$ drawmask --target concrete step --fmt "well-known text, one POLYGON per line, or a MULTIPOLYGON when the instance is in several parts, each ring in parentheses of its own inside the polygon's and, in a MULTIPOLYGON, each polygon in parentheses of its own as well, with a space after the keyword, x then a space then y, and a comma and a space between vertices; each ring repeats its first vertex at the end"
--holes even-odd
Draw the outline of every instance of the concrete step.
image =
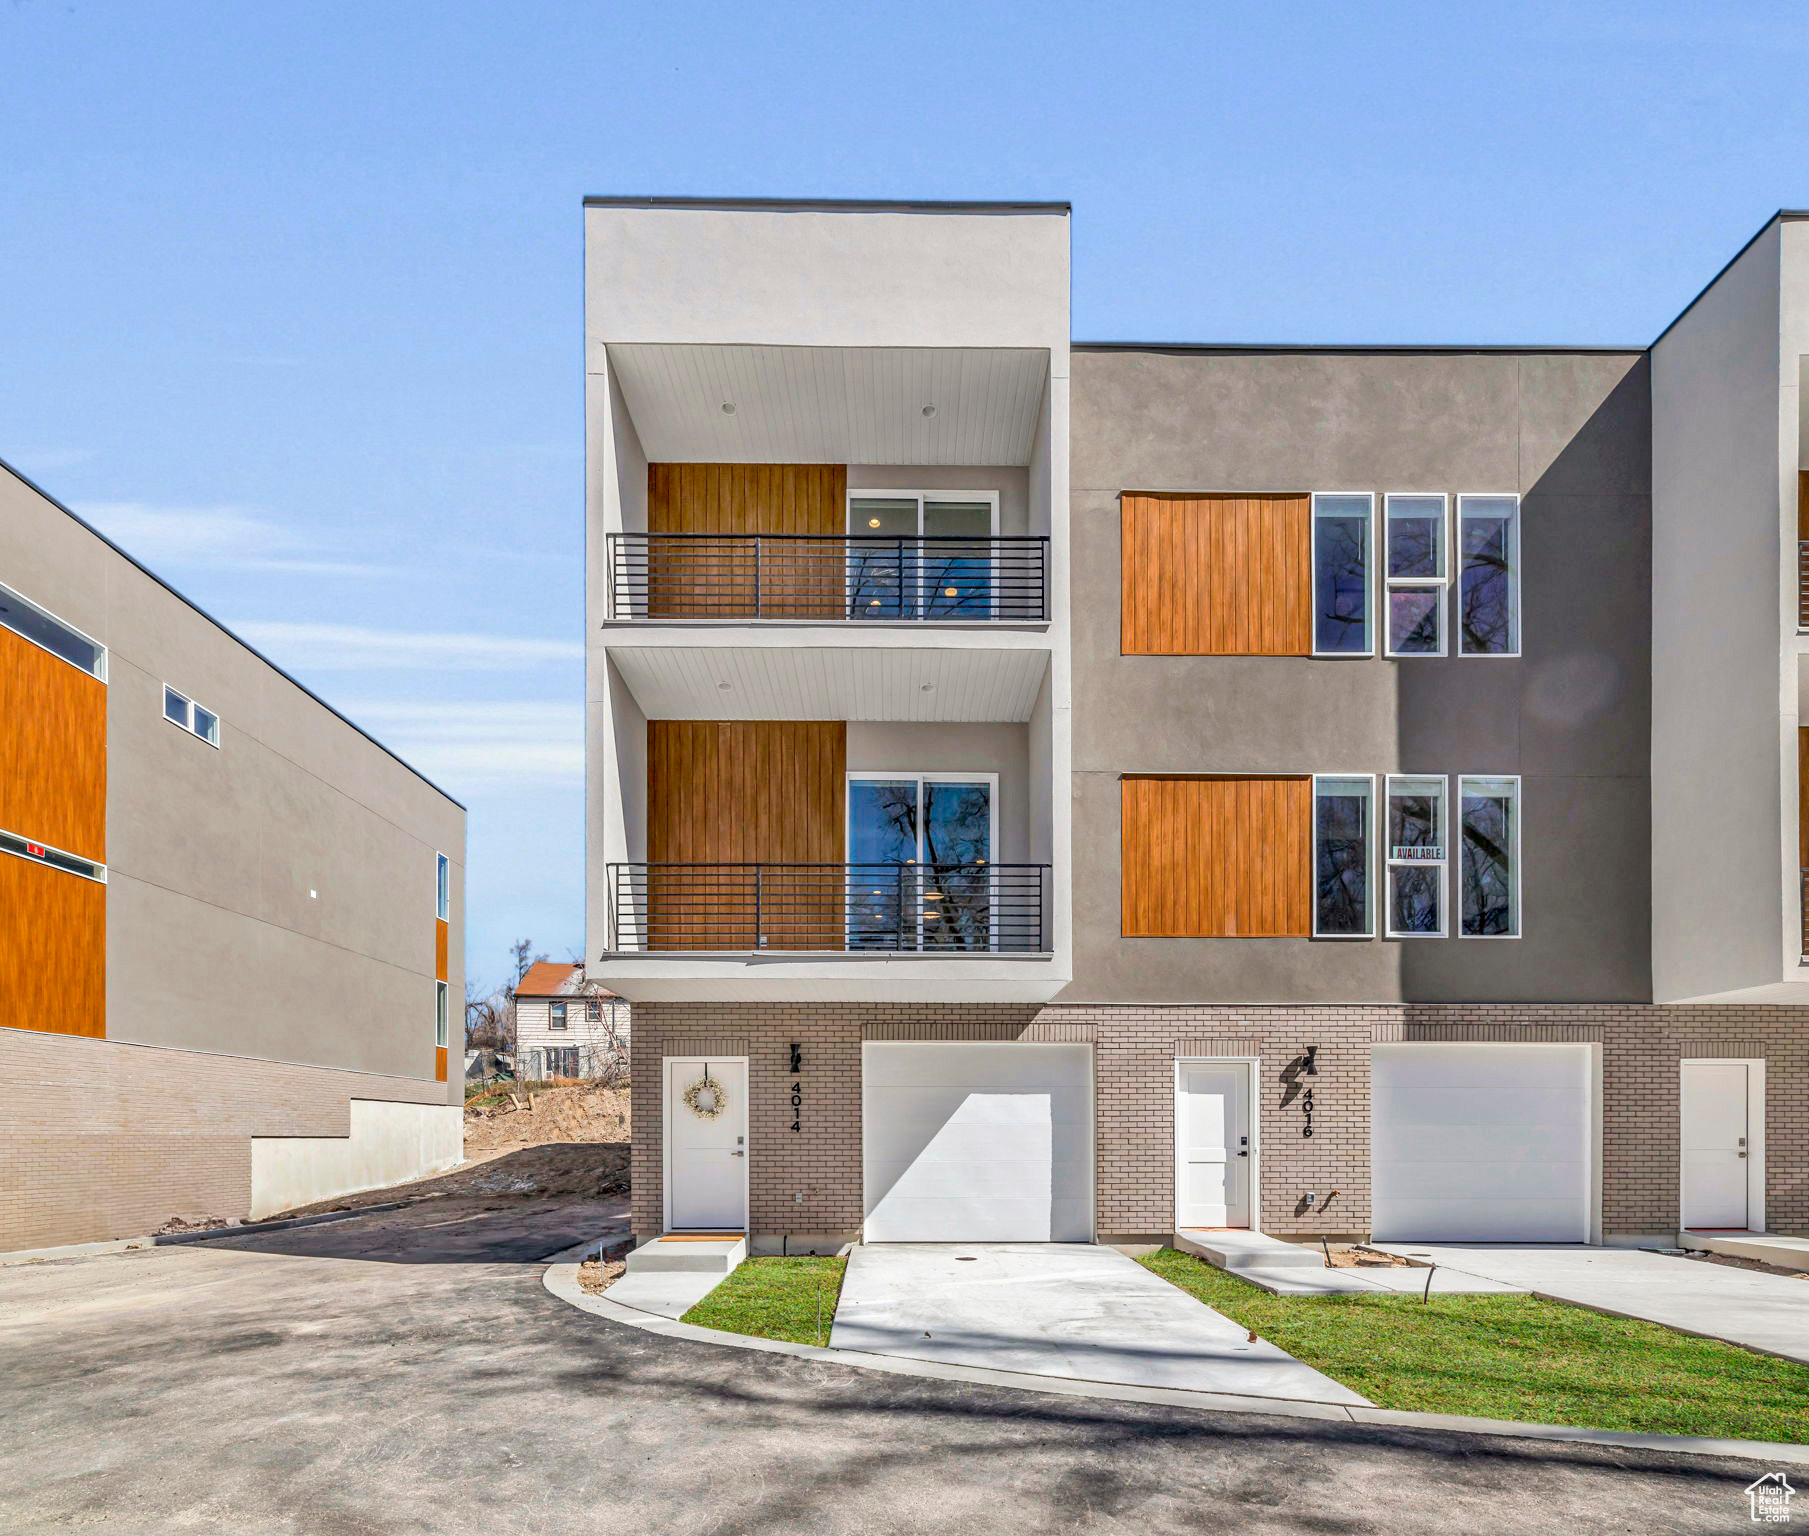
POLYGON ((747 1256, 746 1236, 726 1234, 718 1235, 667 1234, 634 1248, 626 1257, 625 1268, 628 1274, 651 1273, 686 1273, 724 1275, 739 1265, 747 1256))
POLYGON ((1702 1232, 1685 1230, 1679 1233, 1679 1246, 1688 1249, 1753 1260, 1798 1271, 1809 1272, 1809 1238, 1779 1234, 1744 1232, 1702 1232))
POLYGON ((1270 1271, 1290 1269, 1323 1268, 1323 1256, 1319 1248, 1284 1241, 1252 1230, 1191 1228, 1178 1230, 1173 1238, 1175 1248, 1204 1257, 1215 1266, 1234 1272, 1255 1269, 1270 1271))

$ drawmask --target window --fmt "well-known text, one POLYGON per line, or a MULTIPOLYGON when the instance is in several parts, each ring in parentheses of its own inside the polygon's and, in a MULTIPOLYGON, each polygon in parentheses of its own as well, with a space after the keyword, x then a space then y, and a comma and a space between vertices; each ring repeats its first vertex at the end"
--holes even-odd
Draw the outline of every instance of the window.
POLYGON ((450 898, 449 858, 442 853, 436 853, 436 913, 439 920, 449 921, 450 898))
POLYGON ((449 985, 443 981, 436 981, 435 1044, 437 1048, 445 1049, 448 1044, 449 1006, 449 985))
POLYGON ((872 491, 849 495, 848 613, 851 618, 877 620, 990 618, 994 609, 992 536, 997 534, 998 495, 990 492, 910 492, 872 491))
POLYGON ((219 720, 215 714, 192 701, 167 684, 164 691, 164 715, 167 720, 214 746, 219 746, 219 720))
POLYGON ((1460 569, 1458 579, 1459 627, 1459 654, 1469 656, 1517 656, 1520 651, 1519 620, 1519 497, 1510 495, 1460 495, 1457 500, 1460 569))
POLYGON ((1314 878, 1315 890, 1314 937, 1373 937, 1374 930, 1370 903, 1370 852, 1374 779, 1368 775, 1314 777, 1314 878))
POLYGON ((107 871, 106 866, 82 859, 57 849, 8 832, 0 831, 0 851, 41 863, 60 870, 102 883, 106 883, 107 871))
POLYGON ((106 649, 98 643, 5 586, 0 585, 0 624, 34 644, 101 680, 106 680, 106 649))
POLYGON ((992 868, 997 774, 881 774, 850 774, 847 783, 847 948, 986 949, 992 947, 996 877, 992 868))
POLYGON ((592 1000, 586 1004, 586 1014, 587 1022, 599 1024, 602 1020, 602 1006, 600 1001, 592 1000))
POLYGON ((1460 867, 1463 935, 1473 937, 1518 937, 1520 931, 1518 778, 1467 776, 1459 778, 1461 833, 1460 867))
POLYGON ((1385 497, 1387 612, 1386 650, 1389 656, 1446 655, 1445 624, 1448 580, 1447 525, 1448 498, 1443 494, 1392 494, 1385 497))
POLYGON ((1367 494, 1319 494, 1312 498, 1313 628, 1313 654, 1369 656, 1375 650, 1370 628, 1369 567, 1374 496, 1367 494))
POLYGON ((1446 812, 1446 780, 1441 776, 1390 776, 1387 781, 1387 932, 1389 937, 1444 936, 1444 911, 1446 812))
POLYGON ((549 1004, 549 1025, 550 1029, 563 1030, 567 1029, 567 1004, 562 1001, 554 1001, 549 1004))

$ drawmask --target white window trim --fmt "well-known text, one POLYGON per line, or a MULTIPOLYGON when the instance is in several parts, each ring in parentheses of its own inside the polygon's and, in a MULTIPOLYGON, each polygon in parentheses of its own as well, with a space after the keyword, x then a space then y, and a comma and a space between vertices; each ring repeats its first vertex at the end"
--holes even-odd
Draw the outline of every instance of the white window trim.
POLYGON ((1524 913, 1522 904, 1521 855, 1521 829, 1523 813, 1521 779, 1519 775, 1497 774, 1462 774, 1457 776, 1456 811, 1457 850, 1459 857, 1454 883, 1458 921, 1455 934, 1462 939, 1492 941, 1518 941, 1524 934, 1524 913), (1462 841, 1462 805, 1465 785, 1474 782, 1506 783, 1512 786, 1511 845, 1509 852, 1511 897, 1514 931, 1506 934, 1469 934, 1463 928, 1462 841))
POLYGON ((1385 657, 1392 659, 1426 659, 1450 655, 1450 633, 1449 594, 1454 563, 1452 552, 1452 498, 1449 493, 1428 491, 1395 491, 1383 493, 1378 548, 1381 557, 1378 563, 1382 597, 1378 619, 1383 627, 1382 643, 1385 657), (1394 577, 1388 573, 1388 503, 1395 499, 1438 497, 1442 504, 1440 549, 1443 569, 1441 575, 1430 577, 1394 577), (1437 593, 1439 648, 1435 651, 1398 651, 1393 648, 1389 596, 1395 591, 1422 591, 1435 588, 1437 593))
POLYGON ((96 648, 97 652, 96 669, 92 670, 83 667, 43 645, 32 637, 0 621, 0 627, 73 668, 104 683, 108 680, 108 648, 94 637, 4 583, 0 583, 0 592, 96 648))
MULTIPOLYGON (((895 537, 923 539, 930 536, 923 531, 925 504, 928 500, 986 502, 990 507, 989 537, 996 539, 999 535, 1001 492, 995 491, 944 489, 917 490, 882 488, 851 488, 846 492, 845 523, 849 537, 895 537), (854 527, 854 501, 859 500, 916 500, 916 533, 909 535, 875 535, 854 527)), ((932 618, 922 610, 928 607, 919 592, 917 602, 918 612, 908 618, 903 616, 868 622, 931 623, 962 623, 963 619, 932 618)), ((988 604, 987 619, 996 618, 998 614, 998 590, 995 582, 991 587, 992 597, 988 604)), ((849 560, 852 569, 853 551, 850 547, 849 560)))
POLYGON ((451 882, 450 877, 450 861, 448 856, 436 850, 435 855, 436 913, 437 920, 449 922, 451 882))
POLYGON ((28 852, 21 852, 0 843, 0 852, 75 878, 86 879, 103 885, 108 883, 108 867, 104 864, 73 852, 6 829, 0 829, 6 837, 88 866, 89 871, 68 869, 28 852))
POLYGON ((1353 772, 1349 773, 1315 773, 1312 777, 1313 824, 1311 830, 1312 888, 1312 938, 1331 942, 1369 941, 1375 939, 1378 890, 1385 892, 1385 882, 1376 881, 1376 863, 1378 814, 1377 775, 1353 772), (1364 932, 1350 934, 1333 934, 1319 932, 1318 883, 1318 836, 1317 807, 1321 783, 1330 780, 1363 781, 1369 785, 1367 817, 1365 832, 1365 908, 1368 921, 1364 932))
POLYGON ((1379 810, 1380 850, 1383 856, 1383 875, 1381 897, 1385 910, 1384 934, 1390 940, 1435 939, 1448 937, 1450 930, 1450 881, 1449 877, 1451 816, 1449 776, 1442 774, 1393 773, 1386 775, 1383 801, 1379 810), (1445 856, 1439 861, 1424 860, 1396 861, 1391 855, 1389 808, 1396 783, 1435 781, 1440 785, 1438 817, 1439 846, 1445 856), (1435 932, 1395 931, 1392 921, 1393 906, 1390 873, 1395 868, 1423 868, 1430 864, 1438 869, 1440 925, 1435 932))
POLYGON ((1378 612, 1376 572, 1377 568, 1377 498, 1374 492, 1328 492, 1311 492, 1309 572, 1310 611, 1317 598, 1319 505, 1321 499, 1364 499, 1368 505, 1364 592, 1368 646, 1360 651, 1321 651, 1317 645, 1317 614, 1313 611, 1313 648, 1310 654, 1317 658, 1340 660, 1374 659, 1378 648, 1378 623, 1386 617, 1378 612))
MULTIPOLYGON (((999 805, 999 775, 995 772, 928 772, 909 770, 859 769, 845 772, 844 866, 852 865, 852 799, 848 791, 856 781, 911 780, 921 784, 940 782, 966 783, 983 782, 989 786, 988 802, 989 814, 987 834, 989 868, 999 864, 997 830, 999 805)), ((852 914, 852 894, 845 898, 843 943, 847 946, 852 914)), ((998 889, 996 876, 989 879, 989 901, 996 905, 998 889)), ((921 850, 922 820, 920 814, 918 820, 919 849, 921 850)), ((989 948, 996 948, 996 925, 993 944, 989 948)), ((918 806, 921 812, 921 787, 918 806)))
POLYGON ((166 681, 163 683, 164 695, 162 714, 164 721, 182 730, 193 737, 219 750, 221 729, 219 713, 166 681), (195 729, 193 723, 194 710, 199 707, 215 721, 215 730, 212 736, 206 735, 195 729), (184 719, 180 721, 172 719, 168 712, 168 698, 172 694, 184 703, 184 719))
POLYGON ((1520 658, 1523 650, 1521 595, 1521 543, 1522 499, 1519 493, 1466 492, 1456 495, 1454 565, 1455 573, 1452 578, 1458 597, 1457 654, 1466 658, 1511 660, 1520 658), (1513 649, 1501 652, 1478 652, 1464 649, 1461 619, 1462 542, 1463 538, 1463 505, 1467 500, 1511 500, 1514 504, 1509 545, 1509 563, 1513 649))
POLYGON ((436 1050, 449 1048, 450 1030, 450 1000, 449 983, 436 979, 434 1029, 436 1050))

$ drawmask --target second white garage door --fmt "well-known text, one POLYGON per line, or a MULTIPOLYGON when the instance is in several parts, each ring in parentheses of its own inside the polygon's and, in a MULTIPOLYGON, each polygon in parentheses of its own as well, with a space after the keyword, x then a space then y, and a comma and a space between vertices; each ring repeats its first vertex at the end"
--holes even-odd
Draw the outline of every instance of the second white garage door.
POLYGON ((902 1042, 866 1044, 863 1051, 863 1160, 867 1242, 1092 1241, 1092 1155, 1091 1048, 1083 1045, 902 1042))
POLYGON ((1376 1047, 1372 1057, 1372 1230, 1378 1240, 1477 1242, 1586 1242, 1590 1239, 1593 1095, 1591 1050, 1579 1045, 1414 1043, 1376 1047))

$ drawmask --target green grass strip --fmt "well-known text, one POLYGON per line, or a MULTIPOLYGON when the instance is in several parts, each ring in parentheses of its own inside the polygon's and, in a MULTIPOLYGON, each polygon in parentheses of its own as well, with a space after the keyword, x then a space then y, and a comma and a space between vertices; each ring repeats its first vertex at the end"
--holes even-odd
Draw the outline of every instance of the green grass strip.
POLYGON ((827 1345, 846 1265, 844 1258, 803 1256, 799 1257, 752 1257, 741 1263, 725 1280, 682 1316, 681 1321, 703 1327, 803 1344, 827 1345))
POLYGON ((1758 1355, 1718 1340, 1696 1338, 1653 1323, 1621 1319, 1524 1295, 1433 1295, 1429 1301, 1391 1294, 1308 1297, 1271 1295, 1191 1255, 1165 1248, 1140 1260, 1153 1272, 1308 1364, 1368 1397, 1380 1407, 1628 1431, 1789 1442, 1809 1441, 1809 1366, 1758 1355))

